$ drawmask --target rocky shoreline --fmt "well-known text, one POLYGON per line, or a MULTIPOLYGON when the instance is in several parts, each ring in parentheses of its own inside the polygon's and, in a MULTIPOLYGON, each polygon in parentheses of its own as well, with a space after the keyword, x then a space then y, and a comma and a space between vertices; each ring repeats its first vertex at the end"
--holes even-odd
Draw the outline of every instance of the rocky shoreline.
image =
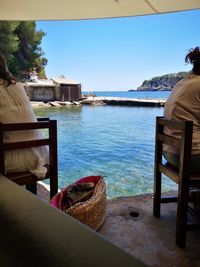
POLYGON ((160 76, 157 76, 143 82, 142 85, 137 88, 137 91, 171 91, 172 89, 176 84, 178 82, 182 79, 184 79, 188 73, 189 72, 180 72, 176 73, 173 73, 160 76))
POLYGON ((79 101, 68 101, 64 102, 60 101, 40 102, 38 102, 32 101, 31 104, 34 109, 41 108, 46 108, 57 107, 57 108, 70 106, 75 105, 79 105, 77 106, 84 105, 90 105, 95 106, 104 105, 133 106, 154 107, 163 107, 166 101, 167 100, 159 99, 144 99, 132 98, 112 97, 97 97, 91 96, 93 97, 88 97, 83 99, 79 101))
POLYGON ((75 105, 81 105, 81 102, 77 101, 64 101, 66 102, 62 101, 51 101, 47 102, 37 101, 31 101, 31 105, 33 109, 42 108, 60 107, 75 105))

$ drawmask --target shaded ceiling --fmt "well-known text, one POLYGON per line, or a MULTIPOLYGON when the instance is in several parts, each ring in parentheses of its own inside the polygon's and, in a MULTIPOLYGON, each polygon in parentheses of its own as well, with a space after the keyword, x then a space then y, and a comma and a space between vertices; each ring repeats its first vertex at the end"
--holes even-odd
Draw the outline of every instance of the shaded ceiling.
POLYGON ((32 0, 1 0, 0 16, 0 20, 66 20, 83 19, 102 18, 121 17, 154 14, 164 13, 196 9, 200 9, 200 0, 32 0))

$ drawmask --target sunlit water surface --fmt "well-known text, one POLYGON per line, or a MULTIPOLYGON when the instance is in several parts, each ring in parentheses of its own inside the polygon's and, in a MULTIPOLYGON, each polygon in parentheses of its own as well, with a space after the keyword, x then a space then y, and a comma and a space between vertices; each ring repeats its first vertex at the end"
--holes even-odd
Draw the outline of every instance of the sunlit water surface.
MULTIPOLYGON (((119 196, 128 196, 153 192, 153 186, 154 150, 155 122, 155 117, 163 114, 163 108, 157 108, 102 106, 73 106, 68 108, 55 108, 39 110, 35 110, 36 115, 48 117, 58 121, 59 183, 59 187, 62 188, 80 178, 89 175, 104 175, 107 186, 107 194, 110 199, 119 196)), ((166 179, 163 190, 167 190, 174 189, 173 184, 166 179)))

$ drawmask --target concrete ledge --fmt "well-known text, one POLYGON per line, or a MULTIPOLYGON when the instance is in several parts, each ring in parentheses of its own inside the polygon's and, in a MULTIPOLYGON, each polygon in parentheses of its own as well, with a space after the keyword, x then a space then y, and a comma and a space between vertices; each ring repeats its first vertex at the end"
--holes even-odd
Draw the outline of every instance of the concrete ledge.
POLYGON ((79 101, 48 101, 50 102, 31 101, 31 105, 33 109, 42 108, 59 107, 66 107, 64 106, 68 107, 74 105, 81 105, 79 101))
POLYGON ((61 107, 73 105, 82 105, 80 104, 87 105, 91 105, 95 106, 104 105, 127 106, 146 107, 163 107, 166 101, 167 100, 153 99, 142 99, 122 98, 118 97, 114 98, 110 97, 88 97, 84 99, 79 101, 56 101, 40 102, 32 101, 31 104, 33 108, 42 108, 57 107, 61 107))
POLYGON ((93 104, 97 105, 98 103, 101 104, 111 105, 126 106, 148 107, 163 107, 166 101, 167 100, 155 99, 139 99, 129 98, 111 97, 95 97, 91 96, 81 101, 81 104, 86 104, 93 105, 93 104))

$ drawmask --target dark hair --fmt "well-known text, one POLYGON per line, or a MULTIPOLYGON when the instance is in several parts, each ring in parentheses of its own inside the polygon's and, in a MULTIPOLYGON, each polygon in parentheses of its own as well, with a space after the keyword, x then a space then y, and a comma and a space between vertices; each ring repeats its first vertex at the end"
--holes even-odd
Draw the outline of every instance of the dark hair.
POLYGON ((6 81, 7 81, 9 87, 10 84, 16 83, 16 80, 15 79, 9 71, 7 65, 5 57, 4 58, 3 54, 0 53, 0 78, 6 81))
POLYGON ((188 54, 187 54, 185 58, 185 62, 188 63, 193 64, 193 67, 192 72, 197 75, 200 75, 200 48, 198 47, 193 48, 195 49, 190 49, 188 54))

